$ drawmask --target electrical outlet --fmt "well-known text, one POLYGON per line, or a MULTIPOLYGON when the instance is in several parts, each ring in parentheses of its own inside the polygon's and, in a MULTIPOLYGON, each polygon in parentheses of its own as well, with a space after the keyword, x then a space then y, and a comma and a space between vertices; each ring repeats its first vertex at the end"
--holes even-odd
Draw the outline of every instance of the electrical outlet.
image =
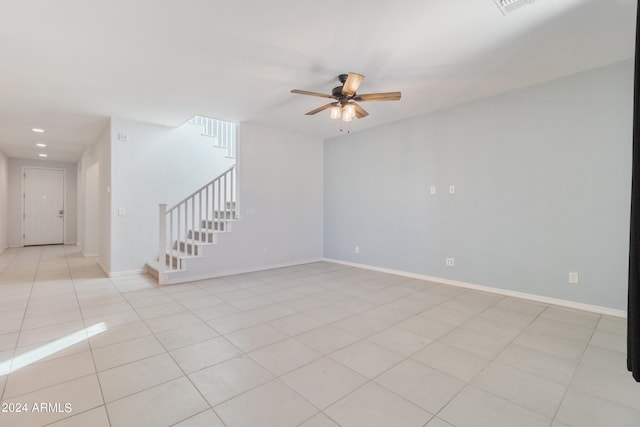
POLYGON ((446 258, 446 266, 450 267, 454 267, 455 265, 455 259, 453 258, 446 258))
POLYGON ((574 284, 578 284, 579 282, 579 274, 576 272, 569 272, 569 283, 574 284))
POLYGON ((449 193, 451 194, 455 194, 455 185, 450 185, 449 188, 449 193))
POLYGON ((358 254, 360 253, 360 249, 359 246, 355 246, 354 251, 354 253, 358 254))
POLYGON ((436 186, 431 186, 430 189, 430 193, 431 195, 435 195, 436 193, 436 186))

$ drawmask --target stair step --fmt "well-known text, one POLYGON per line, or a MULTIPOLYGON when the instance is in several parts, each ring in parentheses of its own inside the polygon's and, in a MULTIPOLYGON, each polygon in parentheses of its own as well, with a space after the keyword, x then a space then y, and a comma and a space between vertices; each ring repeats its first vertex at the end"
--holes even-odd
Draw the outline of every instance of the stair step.
POLYGON ((202 220, 201 225, 204 228, 210 231, 227 231, 228 227, 227 220, 221 219, 217 220, 213 219, 215 220, 202 220))
POLYGON ((197 244, 189 243, 182 241, 178 242, 174 242, 173 249, 178 251, 187 255, 198 256, 199 254, 198 250, 198 246, 197 244))
POLYGON ((172 254, 168 254, 170 253, 165 254, 166 265, 171 267, 172 269, 176 269, 180 270, 184 268, 183 260, 190 258, 196 258, 200 256, 196 255, 193 255, 178 251, 179 252, 172 254))
MULTIPOLYGON (((158 280, 159 278, 160 263, 157 261, 151 261, 146 263, 146 267, 147 273, 158 280)), ((181 272, 185 272, 187 270, 183 269, 178 269, 166 270, 165 268, 165 273, 181 272)))
POLYGON ((181 257, 173 255, 173 256, 169 254, 165 254, 165 265, 168 266, 173 269, 182 269, 182 266, 181 257))
POLYGON ((225 230, 214 230, 202 225, 205 230, 199 231, 190 230, 187 235, 187 239, 192 239, 197 241, 196 246, 198 243, 203 244, 217 244, 217 234, 225 230))
POLYGON ((207 232, 207 230, 203 230, 202 235, 205 239, 210 238, 206 241, 199 240, 200 236, 200 232, 196 231, 194 239, 192 231, 188 233, 188 239, 192 239, 196 241, 179 241, 174 242, 173 246, 173 250, 178 251, 186 256, 201 256, 200 250, 201 252, 200 246, 207 245, 217 244, 216 233, 212 232, 207 232))
MULTIPOLYGON (((188 277, 188 272, 186 269, 182 269, 166 270, 166 268, 162 275, 163 277, 162 284, 165 285, 181 283, 184 283, 188 277)), ((152 261, 145 264, 146 273, 155 279, 160 283, 160 264, 156 261, 152 261)))
POLYGON ((216 219, 224 219, 233 220, 237 219, 237 214, 235 210, 231 210, 223 211, 218 210, 218 211, 213 212, 213 218, 216 219))
POLYGON ((158 262, 156 261, 151 261, 146 263, 146 272, 157 280, 159 281, 159 270, 160 266, 158 262))

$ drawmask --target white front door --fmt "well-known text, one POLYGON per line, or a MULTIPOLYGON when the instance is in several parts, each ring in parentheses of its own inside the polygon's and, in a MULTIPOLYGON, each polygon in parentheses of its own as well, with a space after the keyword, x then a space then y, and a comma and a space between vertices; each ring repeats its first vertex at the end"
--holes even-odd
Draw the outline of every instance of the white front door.
POLYGON ((64 239, 64 170, 39 168, 24 168, 23 181, 24 194, 23 239, 25 246, 31 245, 62 244, 64 239))

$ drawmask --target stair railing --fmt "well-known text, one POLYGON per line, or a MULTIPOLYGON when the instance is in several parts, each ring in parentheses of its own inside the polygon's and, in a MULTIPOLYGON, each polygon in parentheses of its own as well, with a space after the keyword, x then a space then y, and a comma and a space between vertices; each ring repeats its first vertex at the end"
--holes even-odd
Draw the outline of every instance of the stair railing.
POLYGON ((202 116, 195 116, 189 120, 189 123, 202 126, 202 135, 214 138, 216 146, 227 149, 227 156, 234 158, 236 157, 236 123, 224 121, 202 116))
POLYGON ((181 268, 180 259, 180 254, 196 255, 196 243, 213 243, 213 236, 212 231, 226 231, 228 220, 235 219, 236 211, 236 174, 234 165, 224 172, 167 210, 167 204, 159 204, 159 270, 160 275, 167 271, 177 270, 181 268))

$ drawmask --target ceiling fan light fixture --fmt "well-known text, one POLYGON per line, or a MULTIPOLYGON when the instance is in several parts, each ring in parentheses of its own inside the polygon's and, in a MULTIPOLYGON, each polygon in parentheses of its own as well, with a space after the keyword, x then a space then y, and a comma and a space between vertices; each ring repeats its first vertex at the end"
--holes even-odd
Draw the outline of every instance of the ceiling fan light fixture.
POLYGON ((342 121, 347 122, 353 121, 352 120, 355 115, 355 106, 352 104, 348 104, 343 107, 342 112, 342 121))
POLYGON ((335 120, 340 119, 342 114, 342 108, 338 105, 334 106, 333 106, 330 111, 330 117, 335 120))

